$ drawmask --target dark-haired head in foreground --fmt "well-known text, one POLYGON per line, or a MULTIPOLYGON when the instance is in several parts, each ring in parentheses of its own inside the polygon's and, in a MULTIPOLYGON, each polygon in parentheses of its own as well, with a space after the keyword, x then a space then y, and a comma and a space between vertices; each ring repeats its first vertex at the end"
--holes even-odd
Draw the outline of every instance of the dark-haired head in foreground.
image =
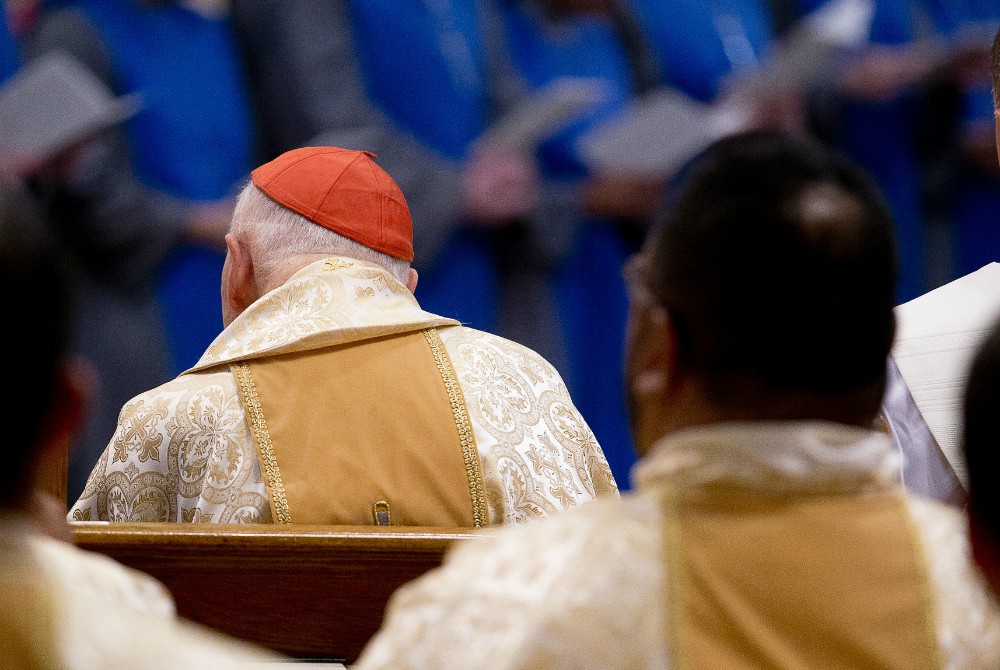
POLYGON ((1000 321, 994 326, 973 362, 966 390, 964 410, 964 452, 968 472, 969 502, 967 509, 970 519, 971 540, 974 557, 996 593, 1000 594, 1000 490, 997 475, 1000 464, 1000 425, 997 420, 1000 403, 1000 321))
POLYGON ((33 468, 44 451, 65 442, 79 421, 83 393, 67 360, 73 320, 73 281, 64 256, 23 193, 6 185, 0 185, 0 292, 5 302, 4 328, 0 328, 0 349, 9 355, 7 388, 0 411, 0 425, 4 426, 3 456, 4 468, 0 469, 0 506, 6 509, 27 506, 35 476, 33 468))
POLYGON ((867 177, 840 155, 810 140, 767 133, 739 136, 715 143, 686 170, 668 213, 629 272, 633 298, 627 366, 631 412, 637 447, 644 454, 658 437, 681 428, 722 421, 815 419, 870 426, 877 412, 883 388, 886 360, 894 335, 893 305, 897 270, 892 222, 887 206, 867 177))

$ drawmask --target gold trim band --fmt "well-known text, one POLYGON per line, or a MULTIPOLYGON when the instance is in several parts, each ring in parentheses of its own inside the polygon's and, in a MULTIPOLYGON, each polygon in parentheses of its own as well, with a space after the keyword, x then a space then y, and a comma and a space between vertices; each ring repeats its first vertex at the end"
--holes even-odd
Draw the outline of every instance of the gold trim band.
POLYGON ((474 528, 488 526, 488 515, 478 451, 467 408, 453 367, 439 335, 435 329, 431 328, 423 331, 443 380, 455 420, 468 478, 472 503, 474 528))
POLYGON ((669 641, 670 667, 675 670, 683 670, 689 667, 687 641, 684 636, 686 625, 685 609, 688 604, 688 577, 681 549, 682 537, 679 504, 676 495, 670 492, 662 492, 659 497, 662 514, 663 553, 666 569, 663 586, 664 602, 672 603, 667 609, 666 626, 669 641))
POLYGON ((288 503, 278 464, 273 448, 259 397, 248 364, 241 362, 230 365, 237 379, 244 398, 246 408, 271 494, 275 518, 278 523, 287 524, 291 522, 288 503))
POLYGON ((914 518, 911 513, 904 494, 899 492, 893 497, 904 520, 907 536, 910 541, 918 561, 917 569, 920 573, 919 586, 923 605, 924 623, 924 632, 923 641, 925 649, 925 658, 932 660, 930 667, 944 667, 944 661, 941 657, 941 652, 937 640, 937 626, 935 618, 935 612, 936 606, 934 594, 934 587, 928 567, 934 563, 921 537, 914 518))

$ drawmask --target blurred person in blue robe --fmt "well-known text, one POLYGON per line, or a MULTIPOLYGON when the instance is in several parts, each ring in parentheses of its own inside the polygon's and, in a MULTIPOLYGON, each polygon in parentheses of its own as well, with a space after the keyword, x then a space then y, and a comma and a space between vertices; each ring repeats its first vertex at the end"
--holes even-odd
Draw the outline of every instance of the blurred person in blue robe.
POLYGON ((141 2, 137 0, 73 0, 44 15, 29 47, 34 55, 61 49, 88 67, 118 95, 139 94, 143 108, 116 133, 100 138, 73 157, 73 164, 57 188, 43 188, 51 220, 62 223, 62 233, 87 270, 88 289, 84 293, 84 320, 80 330, 80 352, 94 362, 99 381, 98 399, 69 470, 69 496, 78 495, 115 426, 121 406, 140 391, 163 382, 193 364, 222 327, 217 286, 223 260, 223 239, 231 213, 230 197, 249 172, 252 135, 248 102, 224 4, 206 0, 179 2, 141 2))
POLYGON ((667 3, 651 0, 630 0, 649 38, 650 43, 661 65, 664 82, 703 102, 712 103, 724 92, 723 80, 730 74, 758 68, 768 53, 775 29, 769 9, 761 0, 677 0, 667 3))
MULTIPOLYGON (((927 104, 924 87, 935 66, 935 58, 926 45, 936 34, 933 20, 923 0, 874 0, 867 44, 855 50, 831 77, 825 96, 827 100, 827 139, 841 148, 874 176, 893 210, 899 248, 900 263, 899 302, 906 301, 926 292, 928 258, 923 193, 920 136, 923 129, 921 118, 927 104)), ((823 3, 817 0, 806 0, 807 9, 823 3)))
POLYGON ((953 256, 950 275, 954 277, 964 276, 991 262, 1000 261, 1000 229, 995 220, 1000 207, 1000 169, 997 165, 994 126, 994 101, 990 63, 991 34, 1000 22, 1000 4, 990 0, 927 0, 931 5, 939 30, 954 53, 938 79, 951 94, 953 115, 937 131, 944 131, 952 149, 951 214, 953 256))
POLYGON ((921 21, 920 3, 907 0, 875 0, 869 47, 859 55, 859 60, 848 67, 841 85, 848 100, 844 106, 841 138, 843 149, 874 174, 894 211, 900 257, 899 302, 905 302, 928 290, 926 274, 928 258, 921 191, 920 157, 918 148, 919 120, 927 100, 921 88, 935 64, 919 42, 932 36, 933 26, 921 21))
POLYGON ((21 56, 18 44, 9 24, 6 14, 5 12, 0 21, 0 85, 8 80, 17 70, 20 65, 21 56))
MULTIPOLYGON (((663 183, 647 177, 596 173, 579 155, 578 140, 589 130, 618 113, 639 96, 651 90, 658 78, 657 67, 633 17, 613 2, 598 0, 507 1, 494 4, 507 46, 507 58, 515 73, 523 97, 563 77, 581 77, 603 82, 604 102, 544 141, 535 152, 544 181, 558 183, 577 194, 559 231, 546 220, 512 229, 515 239, 507 266, 520 269, 510 279, 507 288, 531 294, 547 315, 531 315, 537 325, 554 324, 545 334, 537 333, 532 341, 556 360, 565 360, 565 375, 580 409, 594 431, 619 482, 628 482, 627 473, 635 458, 629 433, 624 403, 621 353, 628 300, 620 273, 626 258, 638 248, 648 219, 661 199, 663 183)), ((523 316, 516 332, 531 331, 523 316)))

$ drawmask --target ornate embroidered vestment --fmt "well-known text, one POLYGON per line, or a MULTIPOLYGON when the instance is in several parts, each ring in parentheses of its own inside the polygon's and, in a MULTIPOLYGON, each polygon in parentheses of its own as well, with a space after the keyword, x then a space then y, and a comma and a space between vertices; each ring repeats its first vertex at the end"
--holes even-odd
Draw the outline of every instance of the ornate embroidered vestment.
POLYGON ((487 525, 487 514, 478 455, 467 412, 450 363, 435 329, 429 329, 327 348, 271 357, 233 365, 264 471, 273 518, 279 522, 359 524, 478 527, 487 525))
MULTIPOLYGON (((341 349, 363 351, 372 341, 404 335, 423 348, 427 367, 420 377, 434 380, 439 397, 436 425, 447 427, 460 470, 461 490, 470 510, 469 524, 517 523, 548 515, 617 490, 604 455, 555 370, 533 351, 502 338, 464 327, 452 320, 422 311, 409 291, 383 270, 351 259, 331 258, 305 267, 285 284, 259 299, 221 333, 196 366, 169 383, 133 398, 122 411, 116 431, 69 516, 76 520, 255 522, 281 521, 281 515, 272 510, 273 491, 254 430, 254 411, 237 377, 246 369, 259 388, 275 361, 341 349), (479 466, 482 493, 477 498, 473 465, 479 466)), ((309 486, 333 488, 340 480, 330 469, 309 486)), ((394 401, 372 405, 383 419, 402 406, 394 401)), ((263 417, 272 431, 278 420, 263 398, 263 417)), ((388 503, 393 522, 407 518, 399 504, 388 503)), ((280 399, 284 382, 275 377, 269 396, 280 399)), ((373 503, 370 491, 365 499, 368 519, 373 503)), ((280 473, 288 466, 276 450, 280 473)))
POLYGON ((602 668, 680 670, 707 668, 855 668, 969 670, 1000 667, 1000 608, 971 561, 964 518, 959 510, 905 494, 899 483, 899 458, 886 436, 854 427, 818 422, 725 424, 682 431, 664 438, 640 462, 633 474, 637 493, 597 503, 454 548, 443 567, 397 590, 381 630, 354 667, 365 670, 396 668, 602 668))

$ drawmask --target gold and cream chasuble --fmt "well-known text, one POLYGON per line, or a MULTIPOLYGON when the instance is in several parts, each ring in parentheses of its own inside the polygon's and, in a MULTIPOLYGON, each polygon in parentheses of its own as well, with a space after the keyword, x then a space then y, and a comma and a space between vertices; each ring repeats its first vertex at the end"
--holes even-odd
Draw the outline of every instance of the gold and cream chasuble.
POLYGON ((1000 610, 970 560, 963 515, 951 508, 905 495, 899 484, 899 460, 886 436, 830 423, 725 424, 679 433, 660 442, 634 471, 639 493, 606 501, 455 549, 441 568, 399 590, 392 600, 382 631, 371 642, 356 668, 490 668, 767 669, 852 668, 969 670, 1000 667, 1000 610))
POLYGON ((377 490, 365 491, 366 506, 352 508, 350 520, 323 517, 346 502, 332 499, 316 504, 318 494, 331 496, 339 481, 316 477, 308 462, 282 456, 293 449, 302 457, 327 444, 353 444, 361 450, 353 460, 348 449, 323 467, 343 470, 356 481, 358 473, 379 473, 378 481, 403 481, 392 469, 394 445, 416 458, 428 447, 440 451, 416 469, 422 484, 385 509, 393 524, 412 519, 407 506, 435 506, 443 525, 517 523, 563 510, 617 490, 603 453, 554 369, 533 350, 421 310, 410 292, 382 269, 350 259, 332 258, 312 264, 254 303, 220 334, 195 367, 168 383, 134 398, 122 409, 117 430, 69 515, 72 520, 231 522, 372 522, 377 490), (419 422, 413 399, 433 408, 434 430, 411 423, 388 425, 404 414, 419 422), (442 487, 462 495, 423 504, 420 497, 442 487), (409 428, 414 445, 386 444, 386 438, 409 428), (413 368, 424 387, 408 388, 405 372, 413 368), (386 364, 364 369, 365 352, 386 364), (308 389, 322 385, 311 399, 308 389))

